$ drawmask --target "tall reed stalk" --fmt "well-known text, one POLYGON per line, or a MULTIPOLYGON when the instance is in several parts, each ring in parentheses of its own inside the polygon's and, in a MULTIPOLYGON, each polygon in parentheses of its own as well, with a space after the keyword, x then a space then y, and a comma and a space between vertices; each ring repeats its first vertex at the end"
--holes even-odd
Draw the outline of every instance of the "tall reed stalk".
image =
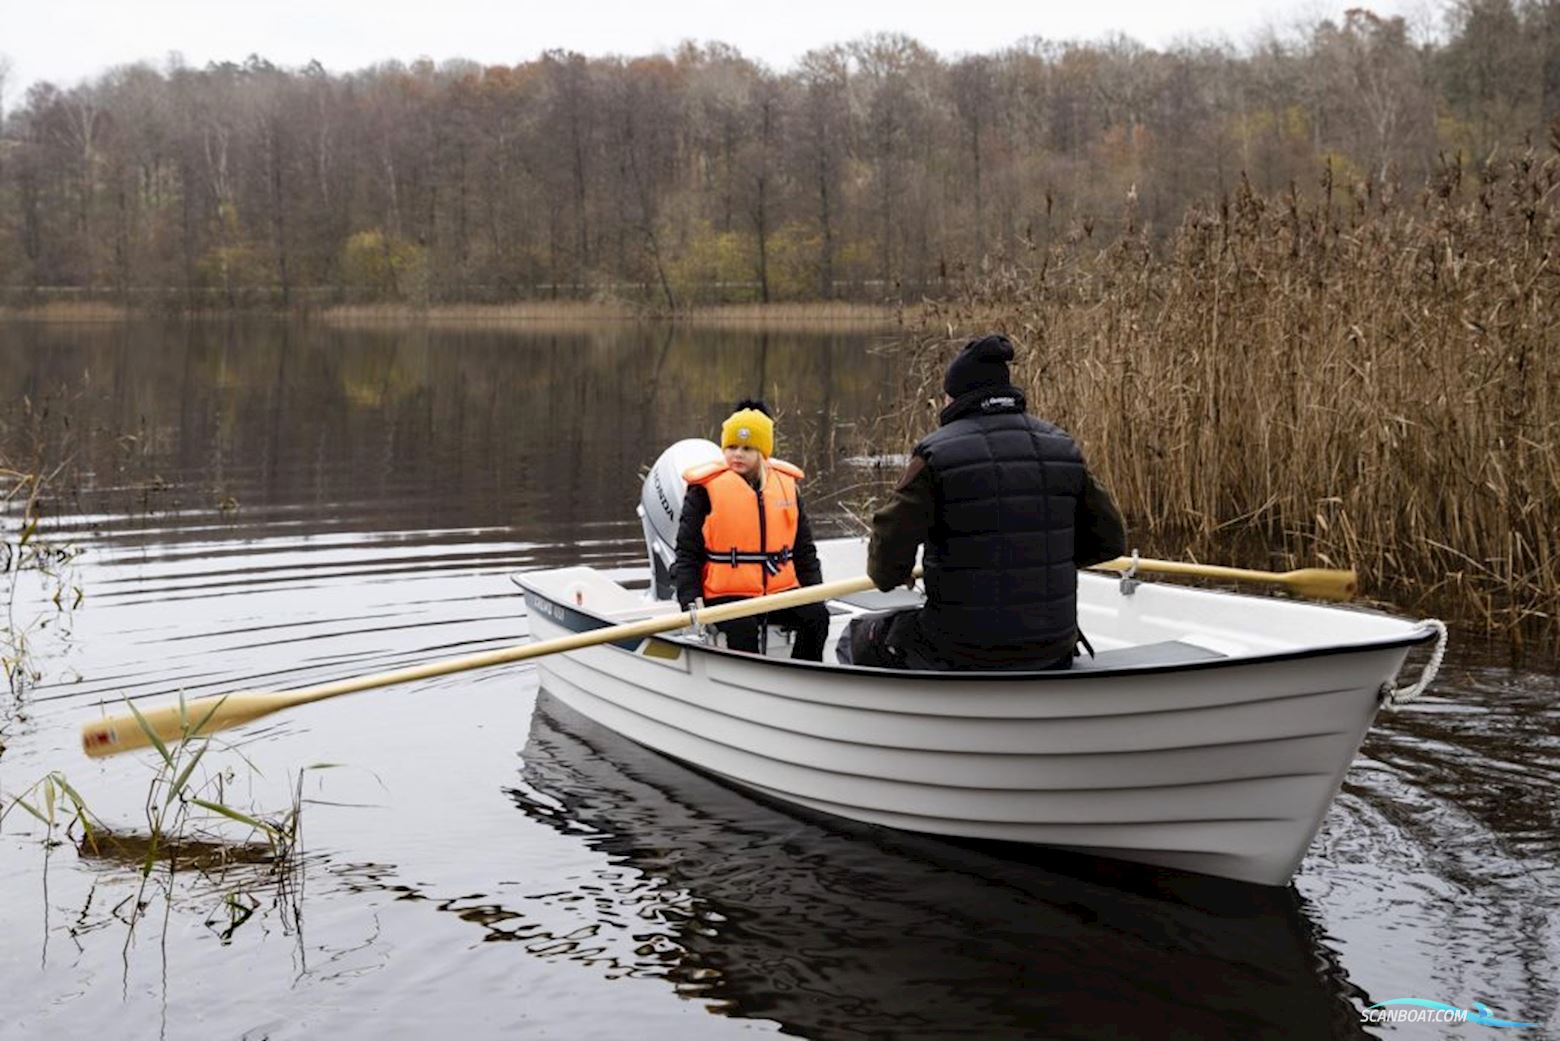
POLYGON ((12 715, 29 689, 43 678, 31 648, 34 635, 53 622, 57 634, 84 597, 72 565, 80 550, 74 545, 45 531, 45 501, 60 493, 56 486, 71 464, 68 451, 60 461, 50 462, 51 427, 69 427, 68 417, 51 416, 51 409, 24 397, 9 414, 0 417, 0 665, 11 700, 0 700, 0 753, 4 750, 4 735, 12 715), (27 445, 18 455, 17 444, 27 445))
POLYGON ((1134 541, 1157 555, 1238 558, 1257 565, 1344 564, 1361 568, 1369 587, 1496 630, 1560 629, 1560 132, 1546 159, 1531 151, 1473 170, 1447 159, 1430 187, 1410 195, 1389 182, 1336 186, 1329 168, 1316 191, 1260 197, 1247 185, 1216 206, 1190 211, 1167 243, 1152 245, 1129 208, 1122 238, 1102 244, 1082 225, 1058 245, 984 265, 967 275, 956 299, 924 309, 916 346, 907 353, 908 405, 897 417, 903 434, 928 427, 943 365, 967 335, 1002 329, 1021 344, 1015 379, 1028 388, 1032 410, 1072 431, 1130 519, 1134 541))

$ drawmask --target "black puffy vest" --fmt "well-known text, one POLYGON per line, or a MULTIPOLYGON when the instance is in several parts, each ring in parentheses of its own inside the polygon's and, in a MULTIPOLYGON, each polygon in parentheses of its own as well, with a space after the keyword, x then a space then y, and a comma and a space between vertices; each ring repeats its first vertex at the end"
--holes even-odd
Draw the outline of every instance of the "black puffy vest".
POLYGON ((928 603, 921 617, 923 635, 940 654, 956 662, 1013 666, 1070 653, 1075 636, 1077 575, 1074 553, 1077 508, 1087 479, 1081 452, 1070 436, 1055 426, 1025 414, 1025 398, 1016 388, 989 388, 960 398, 943 411, 943 425, 913 450, 927 461, 936 489, 936 512, 923 557, 928 603))

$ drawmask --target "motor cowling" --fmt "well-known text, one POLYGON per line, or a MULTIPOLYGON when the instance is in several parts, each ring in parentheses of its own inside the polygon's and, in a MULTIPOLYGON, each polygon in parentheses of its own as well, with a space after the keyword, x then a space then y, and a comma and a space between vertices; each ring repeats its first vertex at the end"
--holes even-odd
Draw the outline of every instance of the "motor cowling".
POLYGON ((682 473, 693 467, 724 458, 721 449, 710 440, 693 438, 678 441, 665 450, 650 469, 645 478, 637 511, 642 521, 652 579, 651 591, 656 600, 675 600, 675 586, 670 572, 676 558, 676 540, 681 508, 687 487, 682 473))

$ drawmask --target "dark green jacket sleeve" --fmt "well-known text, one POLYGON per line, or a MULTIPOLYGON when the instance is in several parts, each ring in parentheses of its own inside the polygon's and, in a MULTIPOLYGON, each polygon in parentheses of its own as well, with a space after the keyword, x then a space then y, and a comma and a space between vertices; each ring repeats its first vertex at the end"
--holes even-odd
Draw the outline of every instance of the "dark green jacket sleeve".
POLYGON ((679 605, 685 608, 703 594, 703 571, 706 548, 703 535, 703 525, 711 510, 711 504, 707 490, 701 485, 690 485, 687 490, 680 514, 676 545, 676 561, 672 569, 672 577, 676 587, 679 605))
POLYGON ((1123 519, 1107 491, 1093 475, 1088 474, 1083 494, 1078 501, 1075 520, 1075 563, 1082 568, 1121 556, 1126 552, 1126 537, 1123 519))
POLYGON ((934 514, 935 490, 930 471, 921 456, 914 456, 885 504, 874 513, 868 553, 868 574, 879 590, 888 591, 909 581, 919 547, 927 540, 934 514))
POLYGON ((798 527, 795 544, 793 548, 794 566, 800 586, 818 585, 822 582, 821 566, 819 561, 808 515, 798 492, 798 527))

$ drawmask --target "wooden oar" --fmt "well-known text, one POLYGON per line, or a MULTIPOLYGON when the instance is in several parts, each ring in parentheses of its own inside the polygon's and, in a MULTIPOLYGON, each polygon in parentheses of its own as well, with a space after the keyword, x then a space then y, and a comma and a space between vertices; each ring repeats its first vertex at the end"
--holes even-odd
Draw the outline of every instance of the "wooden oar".
MULTIPOLYGON (((1352 599, 1358 592, 1358 578, 1355 571, 1314 568, 1299 569, 1281 573, 1268 571, 1150 559, 1137 559, 1136 570, 1142 573, 1174 574, 1216 579, 1277 584, 1298 595, 1329 601, 1346 601, 1352 599)), ((1093 566, 1098 569, 1125 572, 1133 566, 1132 558, 1121 557, 1093 566)))
MULTIPOLYGON (((346 694, 661 633, 694 625, 694 612, 670 614, 543 641, 285 692, 243 692, 201 698, 96 720, 82 727, 83 750, 90 756, 102 757, 154 744, 148 730, 164 743, 245 724, 277 711, 346 694)), ((1355 572, 1310 568, 1280 573, 1139 558, 1137 571, 1278 584, 1297 594, 1328 600, 1349 600, 1358 588, 1355 572)), ((708 608, 696 614, 699 624, 711 624, 846 596, 873 588, 870 578, 861 576, 708 608)), ((1125 571, 1133 564, 1129 558, 1119 558, 1095 566, 1099 569, 1125 571)))
MULTIPOLYGON (((285 692, 239 692, 181 702, 95 720, 82 727, 82 746, 88 756, 103 757, 154 744, 147 729, 165 743, 244 724, 281 710, 350 693, 518 661, 685 628, 694 624, 694 612, 669 614, 542 641, 285 692)), ((697 612, 698 624, 711 624, 847 596, 874 587, 870 577, 860 576, 707 608, 697 612)))

